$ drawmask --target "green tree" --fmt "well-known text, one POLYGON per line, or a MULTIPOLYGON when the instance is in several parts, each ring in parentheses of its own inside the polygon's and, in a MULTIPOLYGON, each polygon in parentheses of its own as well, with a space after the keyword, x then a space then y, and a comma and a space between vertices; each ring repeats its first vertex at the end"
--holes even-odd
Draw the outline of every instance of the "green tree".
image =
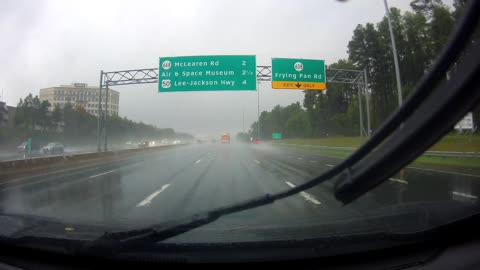
POLYGON ((303 111, 298 111, 289 117, 285 124, 285 132, 283 133, 285 138, 306 137, 310 137, 312 132, 312 129, 308 115, 305 111, 301 110, 303 111))
POLYGON ((241 142, 250 142, 250 135, 248 133, 240 132, 236 134, 236 141, 241 142))
POLYGON ((47 130, 49 129, 53 126, 52 125, 51 117, 49 109, 51 106, 51 104, 46 100, 45 100, 40 103, 38 113, 39 122, 42 130, 43 132, 46 128, 47 130))
POLYGON ((436 56, 447 43, 451 32, 454 26, 454 18, 452 14, 446 6, 442 5, 438 5, 433 8, 433 13, 431 23, 431 33, 433 54, 436 56))

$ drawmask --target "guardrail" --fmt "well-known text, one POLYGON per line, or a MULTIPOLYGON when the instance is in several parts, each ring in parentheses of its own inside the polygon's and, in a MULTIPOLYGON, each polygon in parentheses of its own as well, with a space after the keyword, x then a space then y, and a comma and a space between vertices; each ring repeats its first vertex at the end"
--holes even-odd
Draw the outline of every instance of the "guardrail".
MULTIPOLYGON (((480 158, 480 152, 469 152, 449 151, 427 151, 423 153, 423 155, 428 156, 448 157, 467 158, 480 158)), ((276 144, 292 146, 301 147, 315 148, 333 150, 350 151, 354 151, 358 148, 352 147, 337 147, 333 146, 311 145, 293 144, 283 143, 274 143, 276 144)))

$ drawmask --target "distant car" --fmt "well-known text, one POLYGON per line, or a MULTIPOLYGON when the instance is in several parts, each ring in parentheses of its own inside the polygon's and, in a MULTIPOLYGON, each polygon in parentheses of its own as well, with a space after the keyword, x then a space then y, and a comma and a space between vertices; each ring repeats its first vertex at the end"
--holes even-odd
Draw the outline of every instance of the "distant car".
POLYGON ((21 144, 22 145, 17 146, 17 151, 20 153, 24 153, 26 149, 27 142, 26 141, 21 144))
MULTIPOLYGON (((17 147, 17 152, 21 153, 25 153, 27 145, 27 141, 24 141, 23 143, 18 146, 17 147)), ((36 151, 40 149, 40 145, 39 147, 38 143, 32 143, 32 149, 30 150, 35 151, 36 151)))
POLYGON ((132 145, 133 144, 132 141, 128 141, 127 140, 126 145, 132 145))
POLYGON ((167 139, 163 139, 162 141, 161 139, 161 144, 165 144, 164 145, 168 144, 168 140, 167 139))
POLYGON ((149 146, 149 142, 147 141, 142 141, 144 142, 140 142, 138 145, 139 148, 147 148, 149 146))
POLYGON ((261 143, 261 139, 257 138, 256 138, 254 142, 256 144, 260 144, 261 143))
POLYGON ((226 134, 223 134, 221 137, 221 143, 230 143, 230 135, 226 134))
POLYGON ((60 154, 64 153, 64 145, 60 143, 56 142, 48 143, 48 144, 42 148, 42 152, 45 154, 60 154))
POLYGON ((174 139, 173 144, 179 144, 182 142, 179 140, 175 140, 174 139))

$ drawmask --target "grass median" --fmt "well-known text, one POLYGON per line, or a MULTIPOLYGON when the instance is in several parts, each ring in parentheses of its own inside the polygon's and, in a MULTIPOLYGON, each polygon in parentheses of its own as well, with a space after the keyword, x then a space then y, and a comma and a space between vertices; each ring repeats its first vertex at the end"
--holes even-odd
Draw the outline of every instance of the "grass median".
MULTIPOLYGON (((437 143, 430 148, 429 151, 443 151, 466 152, 480 152, 480 135, 455 135, 451 134, 453 135, 448 135, 443 138, 437 143)), ((343 137, 339 136, 337 137, 330 137, 306 139, 284 139, 278 142, 287 144, 308 145, 322 146, 345 147, 351 147, 356 148, 365 142, 366 138, 358 137, 343 137)))
MULTIPOLYGON (((272 145, 277 145, 283 147, 292 147, 298 150, 306 153, 319 154, 339 158, 346 158, 354 151, 347 149, 327 149, 315 147, 309 147, 309 145, 316 146, 347 147, 357 148, 360 143, 361 138, 357 137, 337 137, 335 138, 309 139, 290 139, 279 141, 272 141, 272 145)), ((437 156, 430 156, 422 155, 415 160, 411 165, 427 168, 438 169, 447 169, 460 172, 464 169, 472 169, 468 171, 480 173, 480 158, 472 157, 459 157, 437 156)), ((480 144, 479 136, 471 136, 466 143, 465 136, 448 136, 431 148, 430 151, 443 151, 466 152, 476 152, 480 151, 477 144, 480 144)))

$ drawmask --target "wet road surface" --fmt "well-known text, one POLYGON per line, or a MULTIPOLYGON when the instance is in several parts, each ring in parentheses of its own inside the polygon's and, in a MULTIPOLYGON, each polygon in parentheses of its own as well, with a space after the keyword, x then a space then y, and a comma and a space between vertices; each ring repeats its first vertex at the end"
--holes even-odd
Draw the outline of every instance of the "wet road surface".
MULTIPOLYGON (((273 193, 292 188, 322 173, 341 162, 341 158, 319 154, 306 154, 291 148, 276 147, 271 145, 229 144, 187 144, 186 145, 147 154, 137 155, 126 161, 92 167, 79 172, 53 176, 46 175, 40 176, 29 182, 16 185, 14 181, 0 185, 0 211, 54 218, 73 224, 78 223, 98 224, 116 226, 144 226, 184 217, 214 208, 228 205, 268 193, 273 193)), ((357 201, 344 207, 332 196, 333 183, 328 182, 301 193, 266 206, 234 214, 220 219, 214 224, 234 231, 247 227, 273 227, 288 224, 294 226, 319 222, 337 218, 332 213, 342 212, 348 216, 359 216, 364 211, 401 203, 446 200, 453 200, 468 204, 475 202, 480 194, 480 175, 454 173, 438 170, 431 170, 413 167, 406 169, 357 201)))

